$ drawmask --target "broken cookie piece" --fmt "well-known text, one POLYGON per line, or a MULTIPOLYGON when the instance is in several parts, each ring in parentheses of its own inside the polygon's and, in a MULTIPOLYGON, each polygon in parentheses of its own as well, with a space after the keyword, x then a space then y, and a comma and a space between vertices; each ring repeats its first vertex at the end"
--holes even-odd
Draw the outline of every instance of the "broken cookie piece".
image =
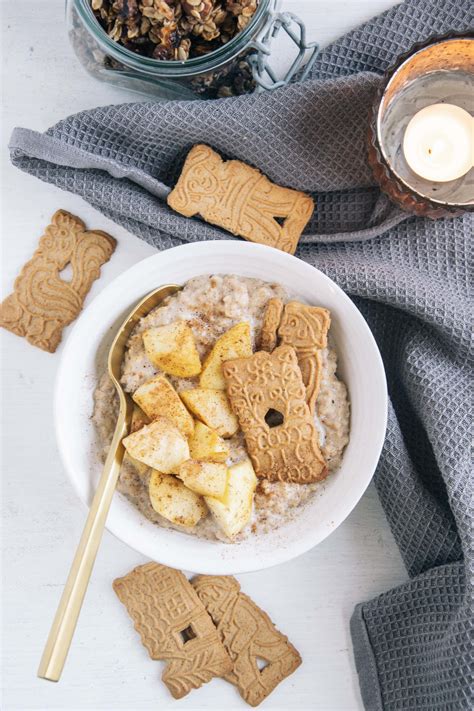
POLYGON ((330 313, 326 308, 310 306, 301 302, 291 301, 285 305, 278 330, 278 334, 281 343, 291 346, 295 349, 306 390, 306 401, 312 414, 314 413, 316 400, 319 393, 322 369, 321 357, 319 351, 327 347, 327 336, 331 321, 330 313))
POLYGON ((193 586, 217 628, 221 640, 233 663, 233 670, 225 676, 226 680, 236 685, 243 699, 250 705, 254 707, 258 705, 274 690, 277 685, 296 670, 301 663, 301 658, 297 650, 282 633, 278 631, 267 614, 240 590, 240 586, 236 579, 230 576, 198 576, 191 581, 193 586))
POLYGON ((260 350, 271 352, 274 350, 277 345, 278 335, 278 327, 279 327, 283 311, 283 302, 278 298, 271 298, 268 302, 264 315, 260 335, 260 350))

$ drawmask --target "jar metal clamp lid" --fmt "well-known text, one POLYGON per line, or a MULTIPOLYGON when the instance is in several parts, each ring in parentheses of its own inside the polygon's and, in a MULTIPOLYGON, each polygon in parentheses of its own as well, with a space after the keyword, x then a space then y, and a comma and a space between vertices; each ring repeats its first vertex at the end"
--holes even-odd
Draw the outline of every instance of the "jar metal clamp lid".
POLYGON ((254 79, 258 87, 265 90, 272 90, 289 84, 302 68, 308 52, 310 52, 299 80, 304 80, 311 70, 317 58, 319 51, 319 43, 306 41, 306 28, 301 19, 292 13, 275 11, 269 16, 269 24, 265 29, 261 38, 253 41, 250 46, 256 50, 256 54, 250 56, 249 60, 252 70, 254 79), (282 28, 298 49, 298 53, 285 75, 282 79, 278 79, 268 60, 271 54, 273 41, 278 35, 282 28))
POLYGON ((70 40, 76 55, 86 70, 95 78, 160 99, 176 99, 219 98, 257 91, 272 90, 284 86, 296 77, 301 80, 308 75, 317 57, 319 49, 317 42, 307 42, 305 24, 293 13, 281 11, 281 0, 259 0, 254 15, 245 27, 216 49, 180 60, 160 59, 135 51, 112 38, 98 20, 92 8, 91 0, 66 0, 66 18, 70 40), (283 67, 280 59, 291 55, 289 68, 283 67), (278 64, 277 72, 271 58, 271 54, 278 64), (285 51, 281 51, 281 39, 285 41, 285 51))

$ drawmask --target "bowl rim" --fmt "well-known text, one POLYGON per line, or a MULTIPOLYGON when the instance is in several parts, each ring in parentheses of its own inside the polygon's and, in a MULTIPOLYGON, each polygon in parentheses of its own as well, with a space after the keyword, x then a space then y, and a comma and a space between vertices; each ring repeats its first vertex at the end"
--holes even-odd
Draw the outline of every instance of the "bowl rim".
MULTIPOLYGON (((169 551, 166 546, 160 549, 159 562, 172 567, 205 574, 237 574, 265 569, 293 559, 310 550, 334 531, 349 515, 360 500, 371 481, 379 460, 385 438, 388 415, 388 394, 384 365, 374 337, 362 314, 349 297, 335 282, 317 268, 290 254, 259 244, 229 240, 212 240, 184 244, 173 248, 164 250, 142 260, 124 271, 112 280, 83 311, 65 343, 55 380, 53 405, 55 434, 61 461, 66 471, 67 476, 80 500, 88 509, 93 492, 88 496, 83 495, 77 484, 81 474, 68 448, 67 433, 63 426, 64 420, 60 413, 66 405, 63 385, 70 377, 69 358, 75 351, 77 337, 92 314, 105 303, 110 295, 116 293, 131 277, 138 276, 146 265, 160 261, 166 254, 168 259, 177 254, 191 260, 194 253, 223 250, 226 257, 247 252, 249 258, 268 258, 287 262, 289 268, 298 265, 298 269, 307 271, 309 276, 317 273, 349 308, 356 319, 363 335, 370 347, 383 387, 378 394, 379 419, 375 431, 371 433, 371 455, 357 493, 343 501, 330 529, 323 532, 314 530, 289 547, 273 550, 263 562, 261 558, 249 559, 248 554, 245 562, 232 558, 225 560, 216 555, 214 562, 200 563, 198 570, 194 566, 194 559, 181 554, 176 561, 176 551, 169 551)), ((139 535, 130 536, 110 525, 108 517, 105 528, 117 538, 138 552, 152 560, 156 558, 156 549, 152 549, 151 540, 142 545, 139 535)), ((173 531, 177 537, 189 536, 184 533, 173 531)), ((105 324, 102 339, 104 339, 108 326, 105 324)), ((230 269, 224 273, 239 273, 230 269)))

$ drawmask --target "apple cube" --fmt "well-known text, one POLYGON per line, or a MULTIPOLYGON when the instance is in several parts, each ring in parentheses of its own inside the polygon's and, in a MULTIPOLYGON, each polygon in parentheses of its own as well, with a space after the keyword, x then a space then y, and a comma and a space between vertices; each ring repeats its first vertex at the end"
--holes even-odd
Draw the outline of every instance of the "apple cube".
POLYGON ((225 392, 218 390, 196 388, 183 391, 179 394, 187 407, 197 418, 224 438, 233 436, 237 431, 239 427, 238 420, 231 408, 229 401, 225 392))
POLYGON ((223 438, 216 432, 208 427, 200 421, 196 421, 193 435, 189 438, 190 457, 193 459, 214 462, 225 462, 229 455, 229 447, 223 438))
POLYGON ((147 465, 131 456, 128 452, 125 452, 122 463, 122 465, 128 464, 132 466, 140 476, 140 477, 144 478, 147 474, 150 468, 147 465))
POLYGON ((172 421, 185 437, 191 436, 194 430, 194 421, 173 386, 166 377, 162 375, 158 375, 141 385, 133 394, 133 400, 137 403, 150 419, 154 419, 159 416, 165 416, 172 421))
POLYGON ((257 479, 251 462, 247 459, 234 465, 228 469, 228 477, 226 491, 223 498, 205 497, 206 503, 216 521, 228 538, 232 539, 244 528, 249 521, 252 513, 254 491, 257 485, 257 479))
POLYGON ((150 467, 165 473, 177 472, 180 465, 189 458, 189 449, 187 441, 183 435, 169 419, 162 417, 158 417, 152 423, 129 435, 122 440, 124 447, 131 456, 150 467))
POLYGON ((222 498, 225 493, 227 481, 227 467, 224 463, 206 462, 198 461, 190 459, 182 464, 178 472, 178 476, 188 488, 200 495, 222 498))
POLYGON ((250 330, 250 324, 247 322, 241 322, 231 328, 219 338, 203 364, 199 383, 201 388, 225 390, 225 382, 222 371, 222 363, 228 360, 244 357, 250 357, 252 354, 252 348, 250 330))
MULTIPOLYGON (((138 405, 134 405, 130 426, 130 433, 135 432, 143 427, 144 425, 149 424, 149 419, 138 405)), ((131 464, 141 477, 143 477, 149 472, 149 467, 143 463, 134 458, 126 451, 123 458, 123 464, 131 464)))
POLYGON ((133 410, 131 419, 130 430, 130 434, 142 428, 144 425, 149 424, 150 420, 149 418, 142 410, 139 406, 135 404, 133 410))
POLYGON ((185 321, 179 320, 168 325, 147 329, 143 334, 143 342, 147 356, 151 363, 166 373, 179 377, 192 377, 198 375, 201 371, 201 364, 191 328, 185 321))
POLYGON ((149 484, 149 497, 153 509, 172 523, 187 527, 194 527, 207 513, 207 508, 202 497, 193 492, 174 476, 153 470, 151 474, 149 484))

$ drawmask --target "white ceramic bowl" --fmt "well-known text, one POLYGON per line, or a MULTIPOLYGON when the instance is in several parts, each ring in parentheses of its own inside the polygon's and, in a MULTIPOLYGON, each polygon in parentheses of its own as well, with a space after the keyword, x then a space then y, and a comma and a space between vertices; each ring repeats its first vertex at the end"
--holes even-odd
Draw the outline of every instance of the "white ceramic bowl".
POLYGON ((313 498, 293 519, 275 531, 231 545, 202 539, 156 526, 143 517, 121 494, 115 494, 106 527, 124 542, 151 559, 178 568, 200 573, 219 574, 239 573, 261 569, 292 559, 318 544, 340 525, 358 502, 373 476, 385 435, 387 412, 387 392, 383 364, 375 341, 362 315, 340 288, 321 272, 304 262, 283 252, 259 245, 230 241, 213 241, 185 245, 159 253, 133 266, 107 286, 79 318, 65 346, 57 377, 55 397, 55 422, 59 450, 67 472, 81 500, 89 505, 101 468, 96 451, 96 438, 90 418, 93 407, 93 392, 99 376, 105 369, 106 355, 116 328, 137 301, 150 291, 165 283, 183 283, 194 276, 216 273, 232 273, 279 283, 309 303, 329 308, 332 315, 331 329, 339 356, 339 374, 348 387, 351 404, 351 424, 350 441, 345 451, 341 468, 327 479, 313 498))

